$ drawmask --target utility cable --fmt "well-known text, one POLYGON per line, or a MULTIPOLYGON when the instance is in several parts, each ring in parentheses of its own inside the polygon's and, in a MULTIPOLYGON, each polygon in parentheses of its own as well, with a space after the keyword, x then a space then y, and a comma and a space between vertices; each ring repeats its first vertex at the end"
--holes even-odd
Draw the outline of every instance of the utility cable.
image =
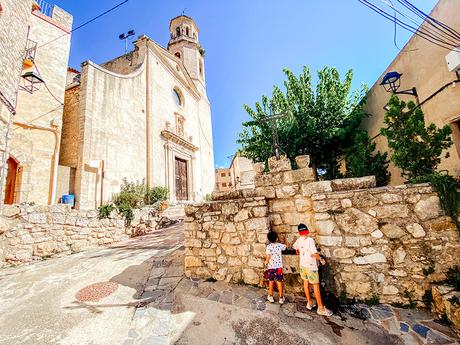
MULTIPOLYGON (((61 100, 57 98, 49 88, 46 82, 47 81, 43 81, 43 83, 49 94, 62 106, 64 106, 64 104, 61 100)), ((34 62, 34 66, 40 76, 41 76, 41 74, 37 65, 35 61, 34 62)))
POLYGON ((447 49, 451 50, 457 48, 458 44, 453 44, 444 40, 432 32, 423 27, 417 28, 406 23, 396 18, 385 11, 379 7, 366 0, 358 0, 362 3, 376 12, 380 15, 391 21, 395 21, 402 27, 411 32, 417 35, 421 36, 432 43, 442 46, 447 49), (431 39, 437 41, 437 43, 430 40, 431 39))
MULTIPOLYGON (((74 32, 80 29, 93 22, 120 7, 129 1, 130 0, 125 0, 120 3, 109 9, 78 26, 70 31, 69 34, 74 32)), ((36 48, 39 49, 64 37, 68 35, 67 33, 63 34, 64 35, 59 36, 54 39, 47 42, 36 48)))
POLYGON ((380 8, 376 6, 365 0, 357 0, 364 5, 368 7, 383 17, 387 19, 392 22, 396 21, 398 25, 408 31, 413 33, 418 36, 426 40, 431 43, 450 51, 454 50, 456 51, 460 51, 460 48, 447 42, 438 39, 429 34, 410 25, 398 19, 395 20, 395 18, 380 8))

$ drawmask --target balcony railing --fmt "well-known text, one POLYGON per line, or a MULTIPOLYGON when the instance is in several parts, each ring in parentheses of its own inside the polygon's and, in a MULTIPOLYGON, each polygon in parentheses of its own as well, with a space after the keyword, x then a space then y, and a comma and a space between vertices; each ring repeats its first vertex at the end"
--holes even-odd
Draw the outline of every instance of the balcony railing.
POLYGON ((52 17, 54 6, 54 4, 50 4, 43 0, 36 0, 36 2, 39 6, 40 8, 40 12, 49 17, 52 17))

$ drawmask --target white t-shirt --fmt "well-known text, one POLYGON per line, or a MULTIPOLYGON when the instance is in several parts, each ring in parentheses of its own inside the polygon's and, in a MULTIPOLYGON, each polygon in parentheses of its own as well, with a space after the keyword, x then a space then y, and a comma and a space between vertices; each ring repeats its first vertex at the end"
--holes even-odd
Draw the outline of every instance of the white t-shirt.
POLYGON ((318 268, 316 258, 312 257, 311 254, 317 253, 316 245, 314 241, 311 237, 301 236, 296 241, 293 245, 294 250, 299 250, 300 254, 300 266, 304 267, 310 270, 316 271, 318 268))
POLYGON ((266 248, 266 254, 270 255, 269 263, 268 264, 267 268, 270 269, 274 269, 281 268, 283 267, 282 260, 282 251, 286 249, 286 245, 279 243, 269 243, 266 248))

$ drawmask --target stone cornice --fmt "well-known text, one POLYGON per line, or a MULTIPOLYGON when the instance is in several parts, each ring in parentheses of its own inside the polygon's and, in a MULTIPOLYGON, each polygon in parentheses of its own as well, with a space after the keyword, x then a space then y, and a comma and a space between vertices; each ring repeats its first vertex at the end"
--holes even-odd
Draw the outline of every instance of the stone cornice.
POLYGON ((199 150, 199 148, 194 145, 193 144, 182 137, 173 132, 169 130, 164 130, 161 132, 161 136, 165 139, 175 143, 193 152, 195 152, 199 150))

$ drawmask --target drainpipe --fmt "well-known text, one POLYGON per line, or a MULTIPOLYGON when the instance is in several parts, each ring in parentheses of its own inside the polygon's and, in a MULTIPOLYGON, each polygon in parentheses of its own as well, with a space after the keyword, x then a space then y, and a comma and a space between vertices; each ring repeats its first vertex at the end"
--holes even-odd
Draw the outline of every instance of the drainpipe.
POLYGON ((146 186, 148 190, 150 188, 151 176, 151 163, 150 158, 151 160, 150 147, 151 143, 150 138, 150 121, 151 111, 150 88, 150 70, 149 47, 149 40, 146 36, 145 41, 146 39, 146 186))
POLYGON ((46 127, 37 125, 29 124, 18 122, 13 122, 13 125, 24 128, 29 129, 35 129, 50 132, 54 134, 55 142, 53 153, 51 160, 50 179, 49 185, 48 204, 52 205, 55 199, 56 191, 56 179, 58 167, 58 160, 57 158, 59 154, 59 147, 60 139, 59 130, 59 126, 53 125, 50 127, 46 127))

